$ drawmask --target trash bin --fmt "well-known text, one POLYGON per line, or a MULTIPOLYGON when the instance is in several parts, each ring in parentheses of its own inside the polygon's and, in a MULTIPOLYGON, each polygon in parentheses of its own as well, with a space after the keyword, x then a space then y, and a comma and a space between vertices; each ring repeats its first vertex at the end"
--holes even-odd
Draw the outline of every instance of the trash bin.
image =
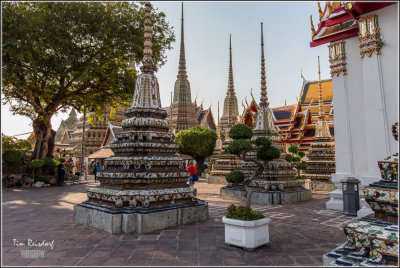
POLYGON ((342 185, 343 197, 343 214, 347 215, 356 216, 357 216, 357 212, 360 208, 359 199, 359 185, 360 181, 357 179, 352 177, 348 177, 341 180, 342 185))

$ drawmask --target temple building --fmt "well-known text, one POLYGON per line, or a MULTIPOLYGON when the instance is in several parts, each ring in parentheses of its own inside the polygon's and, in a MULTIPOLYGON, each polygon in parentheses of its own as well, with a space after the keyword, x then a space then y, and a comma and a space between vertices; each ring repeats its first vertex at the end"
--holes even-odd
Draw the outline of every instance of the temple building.
MULTIPOLYGON (((284 204, 307 200, 311 199, 311 191, 303 187, 304 182, 294 178, 296 172, 288 162, 284 159, 286 154, 283 147, 280 142, 279 134, 274 122, 267 95, 267 90, 264 51, 263 30, 263 23, 261 23, 261 93, 260 101, 257 112, 257 116, 255 126, 253 130, 252 145, 252 150, 246 153, 246 157, 252 159, 257 159, 257 147, 255 143, 256 139, 260 137, 265 137, 271 141, 272 145, 280 151, 280 158, 268 162, 268 164, 259 176, 250 183, 250 187, 254 189, 252 197, 253 202, 267 205, 274 204, 284 204)), ((244 187, 240 185, 228 184, 229 185, 221 188, 221 198, 228 199, 242 200, 245 193, 244 187)), ((254 162, 247 161, 243 161, 238 168, 248 177, 252 175, 257 166, 254 162)))
MULTIPOLYGON (((319 113, 318 88, 318 81, 312 81, 306 80, 302 75, 303 81, 299 101, 294 105, 287 105, 280 107, 272 108, 272 115, 274 123, 278 130, 282 142, 286 150, 292 145, 297 145, 301 151, 309 152, 311 144, 315 135, 315 127, 318 120, 319 113)), ((332 79, 321 80, 322 96, 322 107, 325 118, 329 125, 330 133, 334 138, 333 106, 332 99, 332 79)), ((241 123, 245 124, 250 127, 254 128, 259 107, 251 93, 252 100, 249 105, 246 98, 246 106, 242 103, 244 109, 241 118, 241 123)))
POLYGON ((69 144, 69 140, 71 137, 71 133, 72 133, 77 130, 77 126, 78 120, 76 112, 74 108, 72 108, 69 114, 69 116, 66 120, 62 120, 56 132, 55 139, 55 143, 58 144, 69 144))
POLYGON ((219 120, 218 129, 217 133, 218 137, 215 150, 210 158, 211 159, 211 170, 210 174, 206 176, 206 182, 213 184, 226 184, 227 182, 225 176, 230 172, 238 167, 238 164, 242 161, 236 156, 225 153, 225 150, 228 146, 231 140, 228 136, 228 133, 232 126, 233 126, 239 122, 237 100, 234 89, 232 62, 232 54, 231 37, 230 35, 229 44, 229 62, 228 85, 227 93, 224 101, 223 112, 222 116, 219 120), (223 138, 220 136, 223 135, 223 138))
POLYGON ((311 144, 311 147, 307 155, 308 159, 307 161, 308 165, 307 169, 301 173, 311 180, 311 190, 320 191, 330 191, 335 190, 335 186, 331 181, 331 174, 335 172, 335 151, 333 139, 331 135, 329 126, 323 109, 322 88, 320 77, 320 70, 319 55, 318 58, 318 69, 319 81, 318 85, 319 89, 319 115, 318 120, 315 125, 315 135, 311 144))
MULTIPOLYGON (((390 128, 393 123, 398 122, 399 92, 398 76, 399 72, 398 34, 399 30, 398 2, 326 2, 325 8, 320 11, 320 21, 316 31, 311 20, 312 37, 310 47, 328 44, 333 93, 333 102, 335 106, 335 147, 336 173, 332 175, 332 180, 337 189, 330 193, 330 199, 326 205, 328 209, 343 210, 342 179, 348 177, 354 177, 361 181, 360 189, 379 179, 380 173, 377 162, 396 153, 398 146, 391 136, 390 128)), ((369 215, 372 211, 363 199, 361 202, 362 207, 358 212, 358 216, 369 215)))
POLYGON ((104 168, 96 174, 101 184, 87 191, 87 200, 74 206, 74 218, 75 222, 96 228, 113 234, 124 233, 149 233, 154 231, 208 219, 208 204, 196 198, 196 190, 187 183, 189 173, 184 167, 182 158, 176 154, 178 150, 178 145, 173 138, 173 134, 169 130, 167 114, 161 107, 160 93, 158 81, 154 71, 154 64, 152 56, 152 36, 151 3, 145 2, 144 57, 142 62, 141 71, 137 78, 132 105, 124 112, 127 118, 122 121, 122 129, 111 146, 114 155, 104 160, 104 168))
MULTIPOLYGON (((125 108, 121 107, 115 108, 115 112, 112 116, 110 107, 106 107, 102 115, 103 118, 99 118, 89 113, 89 116, 93 116, 93 120, 91 121, 87 117, 85 125, 85 140, 84 145, 85 157, 86 157, 100 149, 105 137, 109 122, 113 125, 120 126, 122 121, 125 117, 124 112, 125 108)), ((69 144, 74 146, 73 153, 80 157, 81 153, 81 149, 83 128, 83 115, 77 124, 77 131, 73 132, 69 144)))
POLYGON ((195 106, 191 100, 191 91, 186 70, 185 50, 184 43, 184 29, 183 8, 183 4, 182 2, 181 27, 181 33, 180 54, 178 72, 177 79, 175 83, 172 103, 170 107, 169 116, 169 125, 171 133, 176 133, 182 130, 185 130, 198 125, 198 116, 196 116, 195 106))

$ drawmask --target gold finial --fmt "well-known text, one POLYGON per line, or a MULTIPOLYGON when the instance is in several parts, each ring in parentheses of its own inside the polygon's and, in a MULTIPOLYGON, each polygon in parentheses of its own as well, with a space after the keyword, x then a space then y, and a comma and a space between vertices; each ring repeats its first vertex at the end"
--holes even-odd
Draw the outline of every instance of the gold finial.
POLYGON ((252 101, 256 102, 252 92, 252 88, 251 87, 251 91, 250 94, 251 92, 252 101))
POLYGON ((352 5, 351 2, 347 2, 346 5, 347 9, 350 10, 354 7, 352 5))
POLYGON ((318 0, 318 6, 319 14, 319 18, 320 22, 323 16, 323 12, 322 12, 320 3, 318 0))
POLYGON ((249 108, 249 105, 247 101, 247 96, 245 96, 245 100, 247 108, 249 108))
POLYGON ((303 79, 303 83, 305 79, 302 72, 302 68, 301 70, 301 78, 303 79))
POLYGON ((313 24, 312 15, 310 15, 311 28, 312 34, 312 38, 315 36, 316 32, 313 24))
POLYGON ((244 109, 245 112, 246 108, 244 105, 243 100, 242 98, 242 100, 242 105, 244 109))

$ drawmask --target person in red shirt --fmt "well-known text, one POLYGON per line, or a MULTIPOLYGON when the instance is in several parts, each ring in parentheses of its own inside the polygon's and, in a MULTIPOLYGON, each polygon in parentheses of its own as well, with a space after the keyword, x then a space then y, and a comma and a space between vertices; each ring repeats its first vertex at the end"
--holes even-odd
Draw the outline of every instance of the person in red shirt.
POLYGON ((187 167, 187 172, 188 170, 190 172, 189 183, 190 186, 191 184, 192 188, 195 183, 195 181, 193 179, 194 175, 197 176, 197 170, 194 164, 194 161, 192 160, 190 161, 190 165, 191 166, 187 167))

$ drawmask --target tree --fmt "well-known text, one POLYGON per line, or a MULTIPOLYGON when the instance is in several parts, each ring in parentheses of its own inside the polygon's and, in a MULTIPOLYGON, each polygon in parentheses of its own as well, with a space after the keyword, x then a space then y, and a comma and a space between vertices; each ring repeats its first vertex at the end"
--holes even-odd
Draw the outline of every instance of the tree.
POLYGON ((179 153, 190 155, 195 159, 198 164, 198 174, 202 173, 204 169, 204 161, 208 156, 212 155, 214 149, 216 144, 217 136, 215 132, 208 129, 197 126, 186 130, 181 131, 175 134, 175 141, 179 144, 179 153))
MULTIPOLYGON (((51 117, 59 112, 66 112, 71 106, 80 111, 87 105, 95 106, 96 114, 101 114, 108 103, 112 107, 130 102, 135 87, 136 71, 132 64, 140 62, 143 57, 144 31, 144 6, 131 2, 9 2, 2 4, 3 36, 3 104, 9 104, 13 113, 31 118, 36 141, 35 148, 32 159, 51 157, 54 146, 54 129, 52 132, 51 117)), ((171 42, 175 41, 174 34, 166 21, 164 13, 152 10, 153 28, 153 56, 156 68, 164 64, 166 60, 165 51, 171 48, 171 42)))
POLYGON ((2 149, 3 151, 11 149, 16 150, 30 150, 32 147, 31 143, 29 141, 21 139, 17 139, 17 138, 5 135, 2 132, 2 149))
POLYGON ((272 145, 270 140, 264 137, 258 137, 255 142, 257 150, 257 159, 248 158, 247 154, 252 148, 250 140, 253 134, 251 128, 243 124, 234 125, 229 132, 229 137, 233 139, 233 140, 225 150, 226 153, 237 155, 239 157, 244 161, 254 162, 257 166, 253 173, 250 177, 246 177, 241 170, 235 170, 227 174, 226 178, 228 182, 235 183, 243 183, 246 193, 245 207, 251 208, 252 190, 250 186, 251 181, 258 177, 265 169, 267 163, 272 160, 280 157, 280 151, 272 145))
POLYGON ((301 159, 305 156, 305 153, 304 152, 299 150, 299 148, 295 145, 293 145, 289 147, 288 150, 289 153, 285 155, 285 160, 291 163, 293 168, 296 170, 297 174, 296 178, 300 179, 304 177, 300 175, 301 170, 304 170, 308 168, 308 165, 306 161, 302 161, 301 159))

